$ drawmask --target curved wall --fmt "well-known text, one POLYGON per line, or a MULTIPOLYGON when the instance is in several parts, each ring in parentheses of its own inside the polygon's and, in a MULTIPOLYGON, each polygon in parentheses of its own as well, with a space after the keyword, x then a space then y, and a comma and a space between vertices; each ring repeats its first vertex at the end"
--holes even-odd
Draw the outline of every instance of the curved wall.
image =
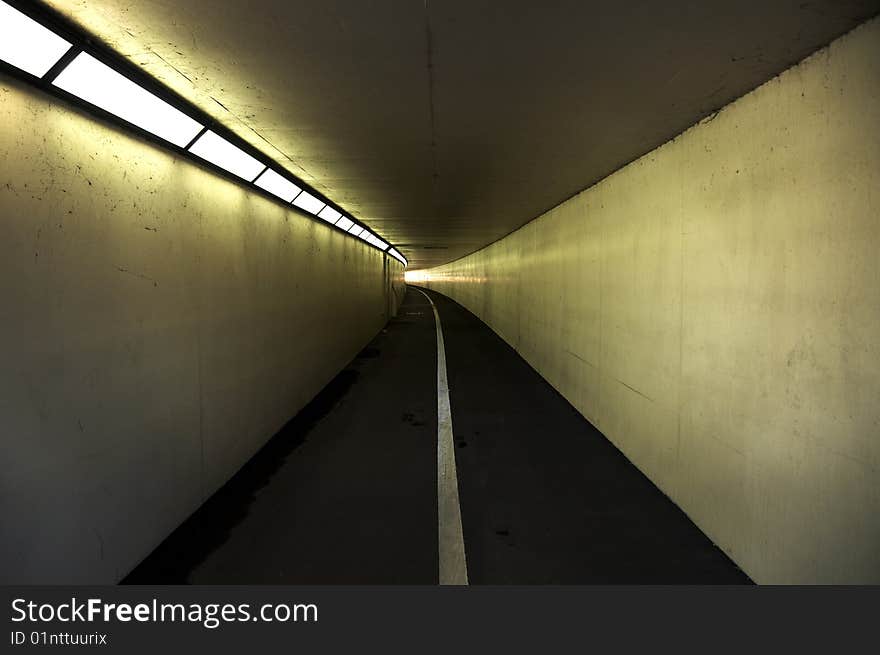
POLYGON ((0 583, 110 583, 119 580, 229 477, 336 374, 378 332, 396 308, 402 282, 402 266, 391 257, 165 151, 105 125, 13 79, 0 77, 0 349, 0 438, 3 455, 0 461, 0 583))
POLYGON ((630 458, 756 581, 764 583, 880 583, 880 270, 880 21, 875 18, 667 143, 489 247, 450 264, 426 272, 428 286, 455 299, 485 321, 630 458))

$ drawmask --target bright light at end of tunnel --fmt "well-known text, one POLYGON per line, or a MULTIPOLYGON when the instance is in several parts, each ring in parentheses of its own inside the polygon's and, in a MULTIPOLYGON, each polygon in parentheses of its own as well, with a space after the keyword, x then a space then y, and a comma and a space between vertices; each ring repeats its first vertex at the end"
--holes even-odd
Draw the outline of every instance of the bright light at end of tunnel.
POLYGON ((428 275, 426 271, 422 270, 415 270, 413 271, 405 271, 404 278, 406 283, 420 283, 428 281, 428 275))
POLYGON ((150 133, 184 148, 202 129, 202 125, 174 107, 88 54, 81 53, 54 79, 54 85, 150 133))
POLYGON ((0 2, 0 59, 17 68, 38 77, 45 75, 70 47, 70 43, 4 2, 0 2))
POLYGON ((265 168, 263 164, 230 142, 211 131, 206 131, 190 148, 190 152, 207 161, 247 181, 251 181, 265 168))
POLYGON ((285 202, 291 202, 301 190, 298 186, 294 184, 270 168, 267 168, 255 182, 255 185, 269 192, 285 202))
POLYGON ((296 197, 293 202, 294 205, 312 214, 318 215, 325 203, 319 199, 305 191, 304 191, 296 197))

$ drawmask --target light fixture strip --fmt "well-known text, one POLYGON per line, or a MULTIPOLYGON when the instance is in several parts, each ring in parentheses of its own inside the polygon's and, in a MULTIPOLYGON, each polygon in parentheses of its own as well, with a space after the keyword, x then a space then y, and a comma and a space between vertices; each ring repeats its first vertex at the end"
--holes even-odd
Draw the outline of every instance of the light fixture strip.
POLYGON ((333 208, 331 206, 327 205, 319 212, 318 216, 324 220, 331 224, 335 224, 340 217, 341 213, 333 208))
POLYGON ((265 168, 265 164, 253 157, 233 143, 209 129, 190 146, 189 151, 208 162, 217 166, 238 177, 252 183, 265 168))
POLYGON ((203 125, 86 52, 80 52, 55 77, 52 84, 86 102, 179 147, 187 145, 202 129, 203 125))
MULTIPOLYGON (((356 230, 357 224, 286 172, 278 173, 282 168, 188 102, 151 78, 116 52, 95 44, 91 36, 50 9, 24 2, 0 1, 0 69, 76 104, 81 103, 106 118, 119 121, 176 148, 178 153, 184 153, 204 160, 289 206, 293 205, 353 236, 357 236, 384 252, 389 245, 365 229, 356 230)), ((406 265, 405 259, 394 249, 392 255, 406 265)))
POLYGON ((353 221, 347 217, 343 215, 339 219, 336 224, 340 229, 347 232, 349 228, 353 225, 353 221))
POLYGON ((304 190, 292 201, 294 205, 316 216, 321 212, 326 205, 322 200, 304 190))
POLYGON ((265 172, 269 170, 269 166, 267 165, 263 165, 262 169, 257 174, 251 181, 251 183, 256 184, 257 180, 261 177, 262 177, 265 172))
POLYGON ((0 2, 0 60, 37 78, 41 78, 50 71, 53 67, 71 47, 71 43, 18 9, 4 2, 0 2))
POLYGON ((50 83, 54 81, 58 76, 82 51, 79 47, 74 45, 69 48, 41 78, 45 82, 50 83))
POLYGON ((256 185, 272 194, 286 203, 290 203, 301 191, 300 187, 294 184, 268 166, 263 173, 254 181, 256 185))

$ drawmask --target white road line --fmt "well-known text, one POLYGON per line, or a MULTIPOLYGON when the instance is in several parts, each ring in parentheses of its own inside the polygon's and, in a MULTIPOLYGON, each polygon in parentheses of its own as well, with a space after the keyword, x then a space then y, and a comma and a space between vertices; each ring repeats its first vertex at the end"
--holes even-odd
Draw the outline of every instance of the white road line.
POLYGON ((437 337, 438 445, 437 443, 438 484, 439 585, 467 585, 468 581, 458 489, 451 411, 447 378, 444 340, 438 311, 430 297, 419 289, 415 289, 426 297, 434 312, 437 337))

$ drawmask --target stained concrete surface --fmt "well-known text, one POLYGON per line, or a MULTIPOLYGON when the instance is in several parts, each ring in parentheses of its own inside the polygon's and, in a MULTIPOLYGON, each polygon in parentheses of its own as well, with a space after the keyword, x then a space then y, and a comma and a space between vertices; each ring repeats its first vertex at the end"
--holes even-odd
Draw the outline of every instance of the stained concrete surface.
POLYGON ((162 149, 126 133, 14 79, 0 75, 0 344, 0 553, 0 583, 116 583, 223 483, 296 413, 383 327, 402 287, 402 267, 372 247, 162 149))
MULTIPOLYGON (((127 578, 127 583, 388 583, 437 584, 436 412, 436 342, 431 307, 420 293, 409 289, 398 317, 293 421, 236 476, 127 578)), ((691 521, 479 319, 445 297, 429 291, 438 307, 445 337, 468 569, 472 584, 609 583, 742 583, 749 579, 693 525, 691 521)))
POLYGON ((659 486, 755 580, 761 583, 880 583, 880 267, 880 130, 880 20, 874 19, 642 158, 489 247, 453 263, 427 272, 428 286, 455 299, 486 322, 659 486))

